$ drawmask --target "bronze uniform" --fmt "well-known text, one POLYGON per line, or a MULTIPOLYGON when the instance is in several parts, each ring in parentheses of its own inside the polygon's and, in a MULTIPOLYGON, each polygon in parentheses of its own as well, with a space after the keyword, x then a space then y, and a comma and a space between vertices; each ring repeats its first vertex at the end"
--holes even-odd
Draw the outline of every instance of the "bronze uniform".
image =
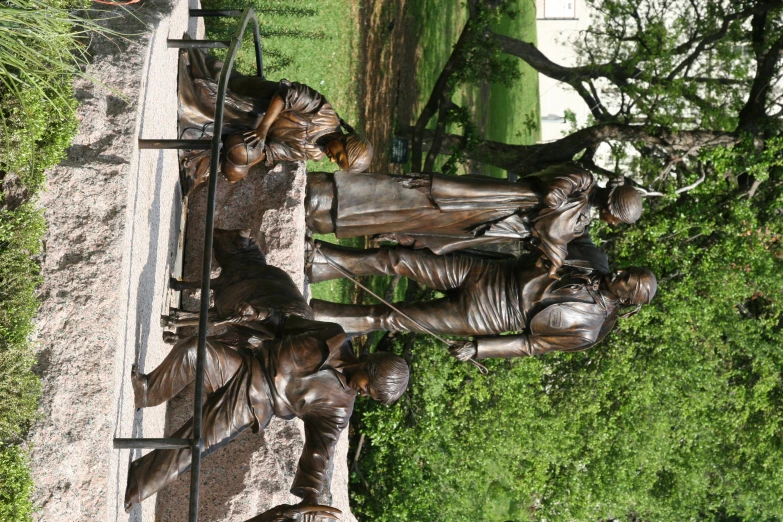
MULTIPOLYGON (((534 256, 526 256, 519 259, 497 260, 454 254, 439 256, 425 251, 406 248, 361 250, 321 245, 322 254, 356 275, 401 275, 447 294, 443 298, 426 302, 394 304, 415 322, 384 305, 343 305, 317 300, 311 300, 316 319, 338 322, 350 333, 364 333, 374 330, 426 332, 420 325, 440 335, 478 336, 478 357, 507 357, 538 354, 553 350, 576 350, 586 348, 602 339, 614 324, 616 304, 597 291, 602 271, 567 266, 560 280, 549 279, 546 268, 536 265, 534 256), (498 335, 507 332, 519 332, 519 335, 498 335)), ((312 269, 312 281, 317 282, 341 276, 334 268, 317 258, 312 269)), ((602 254, 594 256, 601 261, 602 254)), ((598 263, 602 268, 608 264, 598 263)))
POLYGON ((483 177, 418 174, 403 176, 364 173, 359 176, 338 172, 333 174, 309 173, 306 209, 309 226, 317 233, 334 233, 339 238, 369 235, 384 235, 401 243, 419 248, 428 248, 438 255, 492 243, 517 242, 522 239, 537 238, 541 250, 556 267, 560 267, 567 255, 567 244, 585 233, 591 220, 591 200, 596 188, 592 173, 573 165, 560 165, 514 182, 483 177))
MULTIPOLYGON (((344 365, 357 363, 342 328, 335 324, 312 321, 291 316, 286 322, 283 336, 271 341, 266 341, 256 350, 237 349, 213 338, 207 344, 207 358, 205 368, 205 386, 210 395, 203 408, 204 455, 209 454, 249 427, 256 431, 266 428, 273 415, 288 419, 299 416, 305 423, 305 444, 291 489, 292 493, 301 496, 308 492, 319 493, 323 487, 327 469, 340 433, 348 425, 356 394, 339 371, 344 365)), ((191 449, 155 450, 130 464, 125 506, 143 500, 161 489, 190 467, 191 449)), ((154 406, 171 398, 195 378, 197 339, 191 338, 179 342, 160 365, 148 375, 144 406, 154 406)), ((192 419, 171 436, 177 438, 192 437, 192 419)))

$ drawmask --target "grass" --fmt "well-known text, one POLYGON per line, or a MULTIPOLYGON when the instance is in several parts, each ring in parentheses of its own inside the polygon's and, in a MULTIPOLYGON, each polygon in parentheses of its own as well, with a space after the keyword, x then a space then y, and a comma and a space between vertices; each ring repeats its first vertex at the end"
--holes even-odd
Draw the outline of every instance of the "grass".
MULTIPOLYGON (((490 85, 489 106, 486 111, 485 130, 485 139, 515 144, 534 144, 540 137, 540 113, 538 73, 522 60, 517 60, 517 66, 522 78, 510 87, 496 84, 490 85)), ((534 0, 516 0, 510 7, 517 12, 515 18, 505 17, 492 29, 499 33, 536 43, 536 12, 534 0)), ((507 174, 505 170, 496 167, 488 166, 487 173, 493 177, 506 178, 507 174)))
MULTIPOLYGON (((509 87, 498 84, 489 85, 489 96, 483 96, 481 86, 470 85, 462 86, 455 95, 454 100, 458 105, 472 107, 473 119, 483 130, 484 139, 519 144, 533 144, 540 137, 540 113, 538 83, 538 75, 531 67, 519 60, 517 65, 522 78, 509 87)), ((456 41, 468 17, 467 9, 458 2, 444 4, 436 0, 411 0, 410 19, 415 25, 415 34, 421 35, 419 42, 419 60, 416 78, 418 98, 414 114, 418 114, 428 98, 432 88, 456 41)), ((517 0, 509 5, 509 9, 517 14, 512 18, 505 15, 493 29, 504 34, 536 43, 536 13, 534 0, 517 0)), ((489 166, 482 166, 482 174, 500 178, 508 177, 505 170, 489 166)), ((442 156, 436 163, 437 171, 447 159, 442 156)), ((450 128, 453 133, 459 129, 450 128)))

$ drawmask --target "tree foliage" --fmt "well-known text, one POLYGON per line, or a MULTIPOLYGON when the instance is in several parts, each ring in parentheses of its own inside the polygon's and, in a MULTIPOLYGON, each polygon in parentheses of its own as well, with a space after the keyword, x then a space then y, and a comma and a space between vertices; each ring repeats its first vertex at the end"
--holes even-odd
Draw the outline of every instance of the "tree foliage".
POLYGON ((387 408, 363 405, 362 430, 372 442, 360 461, 360 474, 354 477, 354 502, 362 520, 506 521, 511 520, 783 520, 783 355, 779 341, 783 324, 783 172, 775 168, 752 200, 741 196, 743 180, 709 179, 690 191, 655 201, 639 226, 599 234, 615 266, 645 265, 659 275, 660 287, 656 299, 637 316, 622 321, 606 342, 585 352, 489 363, 491 374, 483 378, 470 367, 458 364, 433 342, 419 342, 412 352, 412 387, 399 406, 387 408))
POLYGON ((783 327, 783 165, 781 66, 783 62, 783 1, 631 0, 593 0, 593 25, 575 42, 581 61, 572 68, 553 63, 531 44, 485 31, 485 35, 541 72, 573 87, 593 111, 589 124, 550 144, 508 145, 413 128, 409 130, 441 153, 454 152, 522 174, 576 158, 604 176, 628 175, 650 191, 638 225, 594 231, 615 266, 639 265, 650 268, 660 280, 658 296, 638 316, 623 320, 605 342, 585 352, 489 363, 490 375, 482 378, 469 366, 459 365, 432 341, 418 341, 410 356, 413 370, 412 387, 399 406, 387 409, 363 403, 360 429, 371 441, 353 478, 355 509, 363 520, 521 521, 526 520, 783 520, 783 355, 779 341, 783 327), (614 163, 600 166, 595 159, 599 145, 610 144, 614 163))
POLYGON ((743 2, 700 0, 589 0, 593 13, 590 27, 572 43, 580 59, 576 67, 554 63, 531 43, 497 34, 485 27, 485 37, 495 42, 508 55, 518 56, 539 72, 574 88, 591 110, 592 119, 587 126, 555 142, 532 145, 516 145, 487 141, 467 141, 461 136, 434 133, 419 126, 408 129, 415 139, 431 144, 430 154, 460 152, 470 159, 504 168, 514 175, 523 175, 576 158, 595 170, 602 170, 593 160, 600 145, 609 143, 618 161, 604 173, 609 175, 632 174, 645 183, 654 183, 659 189, 668 184, 674 190, 686 185, 677 182, 698 169, 698 157, 704 150, 741 144, 750 161, 763 161, 768 140, 778 136, 783 126, 783 93, 780 86, 783 50, 783 0, 747 0, 743 2), (630 149, 641 160, 622 161, 630 149))

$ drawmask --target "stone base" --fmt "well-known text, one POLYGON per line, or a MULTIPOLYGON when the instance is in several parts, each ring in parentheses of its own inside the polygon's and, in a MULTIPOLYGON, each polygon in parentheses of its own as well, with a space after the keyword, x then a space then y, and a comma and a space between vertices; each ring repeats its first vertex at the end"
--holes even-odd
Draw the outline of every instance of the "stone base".
MULTIPOLYGON (((206 521, 242 521, 281 503, 295 504, 300 500, 289 492, 304 441, 303 423, 298 420, 285 421, 275 417, 265 431, 255 434, 248 430, 233 441, 202 461, 201 475, 200 516, 206 521)), ((287 271, 301 288, 304 284, 304 241, 305 237, 304 208, 306 173, 303 163, 285 163, 268 170, 262 167, 255 167, 246 179, 232 185, 223 178, 219 178, 216 204, 215 227, 226 229, 248 229, 266 254, 268 262, 287 271)), ((199 280, 201 275, 207 187, 203 185, 189 199, 187 232, 185 237, 184 280, 199 280)), ((187 473, 158 494, 157 519, 169 522, 183 522, 187 520, 186 506, 188 501, 190 477, 187 473)), ((334 498, 327 491, 320 500, 345 512, 344 521, 355 520, 350 514, 347 496, 347 433, 343 434, 335 459, 337 470, 333 473, 334 498)), ((166 432, 171 433, 193 415, 193 385, 169 403, 166 432)), ((182 304, 183 308, 198 311, 200 291, 185 291, 182 304)), ((213 277, 219 273, 213 258, 213 277)))

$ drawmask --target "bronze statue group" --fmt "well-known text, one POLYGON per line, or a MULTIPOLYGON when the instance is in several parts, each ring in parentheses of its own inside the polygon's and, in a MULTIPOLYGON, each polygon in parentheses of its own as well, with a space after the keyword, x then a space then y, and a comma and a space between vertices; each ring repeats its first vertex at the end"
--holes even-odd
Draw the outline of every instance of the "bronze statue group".
MULTIPOLYGON (((654 298, 658 281, 648 269, 633 266, 611 271, 607 257, 590 239, 589 226, 595 215, 611 225, 636 223, 642 212, 642 194, 619 178, 600 188, 591 173, 575 164, 559 165, 513 182, 483 177, 417 173, 401 176, 364 172, 370 165, 373 147, 344 122, 321 94, 302 84, 283 80, 277 83, 232 74, 227 104, 221 172, 233 183, 242 180, 256 163, 328 158, 342 169, 334 173, 308 173, 305 223, 313 233, 334 233, 337 238, 372 236, 398 245, 364 250, 311 241, 303 248, 310 283, 349 276, 401 275, 444 294, 442 298, 424 302, 369 305, 338 304, 314 299, 308 303, 286 272, 267 264, 263 253, 246 232, 215 230, 214 251, 222 273, 213 283, 215 302, 209 321, 223 331, 208 339, 205 380, 209 395, 204 407, 204 454, 210 453, 246 429, 263 430, 273 416, 304 420, 305 443, 291 491, 302 503, 278 506, 250 520, 257 521, 314 520, 318 517, 335 518, 339 510, 317 504, 338 437, 348 424, 356 395, 366 395, 388 405, 404 394, 410 375, 405 361, 395 355, 377 352, 360 361, 354 354, 350 337, 374 331, 413 331, 449 337, 449 352, 459 361, 539 355, 553 350, 582 351, 602 341, 620 317, 631 315, 654 298), (518 257, 496 254, 510 245, 522 245, 527 253, 518 257)), ((168 333, 168 341, 177 342, 165 360, 150 374, 131 372, 136 408, 151 407, 168 401, 195 378, 197 339, 168 333)), ((186 51, 180 61, 181 122, 185 128, 209 133, 220 63, 209 60, 198 51, 186 51)), ((130 464, 125 501, 127 509, 160 490, 190 467, 190 449, 155 450, 130 464)), ((209 153, 188 150, 181 158, 182 193, 191 192, 208 178, 209 153)), ((172 326, 191 325, 198 315, 176 312, 165 320, 172 326)), ((172 282, 178 289, 198 287, 200 282, 172 282)), ((172 436, 190 437, 190 421, 172 436)))

